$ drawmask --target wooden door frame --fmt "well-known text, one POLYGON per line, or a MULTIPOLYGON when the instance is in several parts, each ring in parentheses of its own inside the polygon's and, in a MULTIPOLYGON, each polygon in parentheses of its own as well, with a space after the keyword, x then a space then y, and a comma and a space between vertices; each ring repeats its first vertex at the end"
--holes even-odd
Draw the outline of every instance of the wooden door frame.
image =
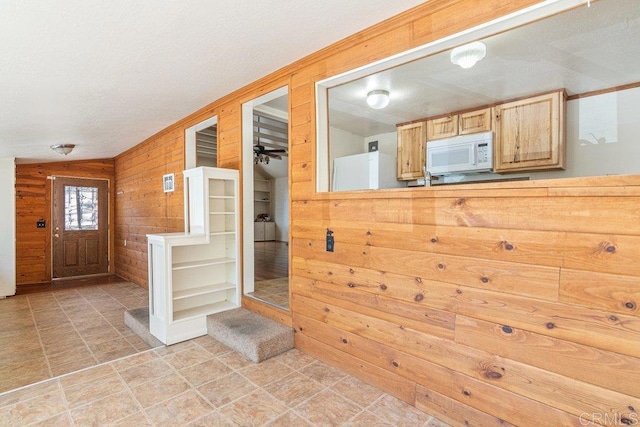
POLYGON ((56 174, 47 177, 51 184, 46 186, 45 197, 46 202, 49 207, 46 212, 46 221, 49 237, 46 241, 45 250, 45 260, 49 260, 45 264, 45 276, 48 281, 68 280, 68 278, 52 278, 53 266, 53 188, 55 178, 62 178, 83 179, 107 181, 108 195, 108 228, 107 232, 108 236, 108 272, 91 276, 109 275, 113 273, 114 247, 113 238, 115 229, 114 218, 115 195, 112 186, 112 180, 108 178, 99 177, 64 175, 56 174))

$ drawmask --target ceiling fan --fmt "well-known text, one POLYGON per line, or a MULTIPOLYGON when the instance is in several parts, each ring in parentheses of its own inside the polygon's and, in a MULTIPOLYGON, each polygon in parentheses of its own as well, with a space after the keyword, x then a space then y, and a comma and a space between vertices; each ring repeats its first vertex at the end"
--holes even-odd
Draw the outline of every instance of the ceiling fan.
POLYGON ((278 153, 287 153, 287 149, 269 149, 262 145, 258 142, 257 144, 253 146, 254 158, 254 163, 262 162, 268 164, 270 158, 281 160, 282 156, 278 153))

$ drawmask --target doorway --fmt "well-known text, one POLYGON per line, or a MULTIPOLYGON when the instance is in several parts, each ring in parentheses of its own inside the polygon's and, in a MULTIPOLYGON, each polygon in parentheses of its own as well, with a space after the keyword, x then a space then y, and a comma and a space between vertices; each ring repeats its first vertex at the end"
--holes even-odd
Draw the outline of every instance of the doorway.
POLYGON ((186 129, 185 130, 185 169, 189 169, 201 166, 213 167, 217 167, 218 147, 218 137, 217 116, 214 116, 186 129))
POLYGON ((109 185, 107 180, 63 177, 53 177, 53 228, 52 241, 53 279, 100 274, 105 274, 109 272, 109 214, 108 197, 109 185))
POLYGON ((245 295, 289 311, 289 156, 289 119, 288 87, 284 87, 243 104, 243 189, 244 255, 243 282, 245 295))

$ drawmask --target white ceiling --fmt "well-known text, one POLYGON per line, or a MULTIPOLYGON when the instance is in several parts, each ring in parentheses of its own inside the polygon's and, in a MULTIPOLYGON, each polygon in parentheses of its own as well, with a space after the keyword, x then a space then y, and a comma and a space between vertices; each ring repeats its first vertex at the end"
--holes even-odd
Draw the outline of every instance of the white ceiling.
POLYGON ((285 0, 275 1, 253 0, 182 1, 176 0, 110 0, 1 0, 0 8, 0 157, 16 157, 18 162, 55 161, 113 157, 209 103, 290 63, 376 23, 419 4, 425 0, 285 0), (60 143, 78 144, 73 153, 65 157, 51 151, 48 146, 60 143))
POLYGON ((487 56, 472 68, 465 70, 451 63, 449 50, 329 89, 330 125, 365 137, 395 130, 396 124, 489 104, 566 87, 568 95, 572 95, 610 88, 640 81, 640 2, 636 0, 602 0, 553 17, 489 37, 483 40, 487 47, 487 56), (390 105, 382 110, 373 110, 366 105, 366 93, 374 89, 387 89, 390 93, 390 105))

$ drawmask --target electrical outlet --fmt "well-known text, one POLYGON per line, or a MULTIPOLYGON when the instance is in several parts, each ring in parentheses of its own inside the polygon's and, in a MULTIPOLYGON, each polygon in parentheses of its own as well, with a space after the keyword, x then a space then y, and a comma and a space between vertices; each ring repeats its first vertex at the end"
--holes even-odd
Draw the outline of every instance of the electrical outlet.
POLYGON ((327 229, 326 240, 326 251, 329 252, 333 252, 334 250, 334 238, 333 233, 334 232, 329 229, 327 229))

